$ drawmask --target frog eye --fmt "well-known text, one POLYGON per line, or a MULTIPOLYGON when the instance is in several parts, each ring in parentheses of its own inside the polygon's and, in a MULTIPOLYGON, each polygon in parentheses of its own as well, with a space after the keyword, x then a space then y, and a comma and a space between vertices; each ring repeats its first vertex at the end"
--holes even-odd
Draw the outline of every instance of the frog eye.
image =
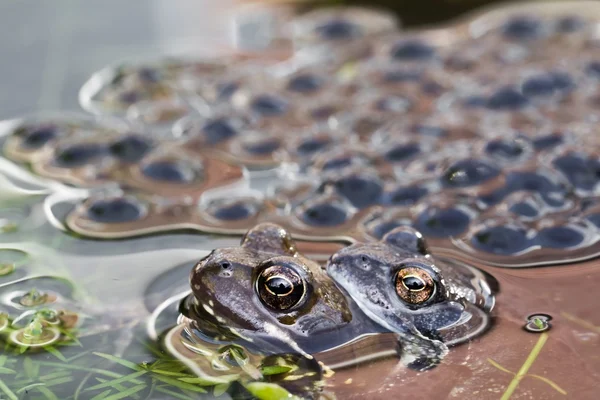
POLYGON ((425 302, 431 298, 435 292, 436 286, 433 278, 427 271, 421 268, 407 266, 399 270, 396 275, 395 282, 396 292, 403 301, 413 305, 419 305, 425 302))
POLYGON ((306 285, 304 279, 293 269, 287 266, 275 265, 262 270, 256 282, 256 290, 263 304, 275 311, 285 311, 290 309, 301 303, 305 297, 306 289, 306 285))

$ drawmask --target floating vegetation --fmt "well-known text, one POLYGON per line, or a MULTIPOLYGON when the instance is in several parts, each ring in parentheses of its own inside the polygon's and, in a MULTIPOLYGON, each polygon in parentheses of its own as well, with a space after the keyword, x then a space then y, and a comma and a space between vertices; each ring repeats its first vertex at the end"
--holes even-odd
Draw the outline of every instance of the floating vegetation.
POLYGON ((34 288, 20 297, 18 301, 20 305, 27 307, 34 307, 54 302, 56 300, 56 296, 48 293, 41 292, 34 288))
POLYGON ((534 347, 525 361, 517 373, 515 373, 505 368, 493 360, 488 358, 488 362, 493 366, 503 372, 513 375, 513 378, 501 398, 501 400, 509 400, 523 379, 527 377, 539 380, 547 384, 562 395, 567 395, 567 392, 554 382, 547 378, 539 375, 529 374, 528 372, 531 367, 540 353, 545 344, 548 339, 548 333, 542 333, 534 347))
POLYGON ((13 263, 0 263, 0 276, 5 276, 11 274, 15 269, 15 264, 13 263))
POLYGON ((527 319, 524 329, 529 332, 535 333, 539 333, 544 332, 549 330, 552 326, 550 322, 553 318, 549 315, 545 314, 531 314, 527 319))

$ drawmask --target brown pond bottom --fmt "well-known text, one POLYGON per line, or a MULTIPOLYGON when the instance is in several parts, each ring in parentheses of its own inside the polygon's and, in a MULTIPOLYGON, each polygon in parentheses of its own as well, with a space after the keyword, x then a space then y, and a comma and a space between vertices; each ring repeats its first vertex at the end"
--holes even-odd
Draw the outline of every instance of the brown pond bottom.
POLYGON ((599 297, 600 261, 595 260, 586 263, 545 268, 511 270, 483 267, 501 283, 494 314, 494 324, 487 333, 469 343, 452 348, 442 365, 430 371, 420 373, 403 368, 394 358, 337 371, 327 382, 327 388, 335 393, 338 399, 489 399, 599 399, 598 386, 600 382, 600 302, 599 297), (528 316, 536 313, 548 314, 553 317, 550 330, 543 333, 528 333, 523 328, 528 316))

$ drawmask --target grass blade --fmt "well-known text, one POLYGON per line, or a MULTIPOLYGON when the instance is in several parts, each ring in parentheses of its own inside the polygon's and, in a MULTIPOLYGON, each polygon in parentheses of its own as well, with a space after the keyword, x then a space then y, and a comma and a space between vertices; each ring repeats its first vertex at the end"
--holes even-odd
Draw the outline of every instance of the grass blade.
POLYGON ((154 375, 153 378, 157 380, 177 387, 183 390, 187 390, 200 393, 206 393, 206 390, 198 386, 180 381, 180 380, 159 375, 154 375))
POLYGON ((16 374, 16 371, 13 370, 5 367, 0 367, 0 374, 16 374))
POLYGON ((59 398, 49 389, 45 386, 37 386, 35 389, 39 391, 41 393, 49 400, 59 400, 59 398))
POLYGON ((487 361, 496 368, 503 372, 508 373, 514 376, 516 374, 509 370, 503 367, 499 364, 493 360, 488 358, 487 361))
POLYGON ((567 395, 567 392, 555 383, 549 379, 542 376, 530 374, 529 373, 528 377, 534 378, 542 381, 548 384, 549 385, 554 389, 563 395, 567 395))
POLYGON ((138 392, 146 388, 147 387, 146 383, 141 385, 135 386, 125 391, 106 397, 104 400, 117 400, 129 397, 138 392))
POLYGON ((52 346, 45 346, 44 349, 45 350, 49 353, 53 355, 61 361, 66 362, 64 363, 68 362, 68 361, 56 347, 52 346))
POLYGON ((28 391, 38 386, 43 386, 46 384, 42 383, 35 383, 23 387, 15 392, 16 394, 20 394, 26 391, 28 391))
POLYGON ((176 392, 166 388, 165 387, 157 386, 156 391, 166 394, 173 398, 184 400, 194 400, 193 398, 181 393, 176 392))
POLYGON ((109 389, 93 397, 91 400, 105 400, 107 396, 111 393, 112 389, 109 389))
POLYGON ((136 378, 141 376, 147 373, 149 371, 139 371, 134 373, 112 380, 106 381, 105 383, 101 383, 85 389, 85 391, 96 390, 112 386, 116 384, 127 382, 132 382, 136 378))
MULTIPOLYGON (((54 362, 43 361, 39 361, 39 364, 43 366, 49 366, 68 369, 95 373, 113 378, 119 378, 125 375, 117 373, 110 371, 97 368, 89 368, 78 365, 74 365, 58 363, 54 362)), ((144 382, 137 380, 135 383, 140 384, 144 382)))
POLYGON ((108 354, 96 352, 93 352, 94 355, 107 359, 115 363, 122 365, 126 367, 137 371, 142 370, 144 369, 138 365, 134 363, 108 354))
POLYGON ((18 398, 16 394, 10 390, 2 380, 0 380, 0 391, 1 391, 11 400, 18 400, 18 398))

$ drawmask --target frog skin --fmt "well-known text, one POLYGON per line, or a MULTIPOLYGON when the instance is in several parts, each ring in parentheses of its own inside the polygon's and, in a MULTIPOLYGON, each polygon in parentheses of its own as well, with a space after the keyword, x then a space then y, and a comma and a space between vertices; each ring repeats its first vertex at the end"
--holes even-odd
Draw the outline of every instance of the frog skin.
POLYGON ((245 348, 253 348, 263 354, 271 354, 293 352, 308 356, 343 344, 367 333, 377 333, 383 331, 382 327, 364 315, 353 302, 349 302, 319 264, 299 254, 290 236, 283 228, 271 223, 263 223, 250 230, 242 240, 241 246, 214 250, 193 268, 190 279, 193 295, 187 298, 188 319, 194 320, 194 332, 205 340, 230 341, 244 341, 245 348))
POLYGON ((409 227, 400 227, 391 231, 378 242, 357 243, 342 249, 332 256, 327 263, 327 272, 342 289, 353 299, 363 312, 383 327, 398 334, 401 357, 406 365, 419 369, 427 369, 438 364, 448 352, 448 346, 458 344, 482 333, 490 324, 489 314, 494 304, 494 297, 487 281, 492 278, 471 267, 451 261, 432 257, 423 238, 419 232, 409 227))

